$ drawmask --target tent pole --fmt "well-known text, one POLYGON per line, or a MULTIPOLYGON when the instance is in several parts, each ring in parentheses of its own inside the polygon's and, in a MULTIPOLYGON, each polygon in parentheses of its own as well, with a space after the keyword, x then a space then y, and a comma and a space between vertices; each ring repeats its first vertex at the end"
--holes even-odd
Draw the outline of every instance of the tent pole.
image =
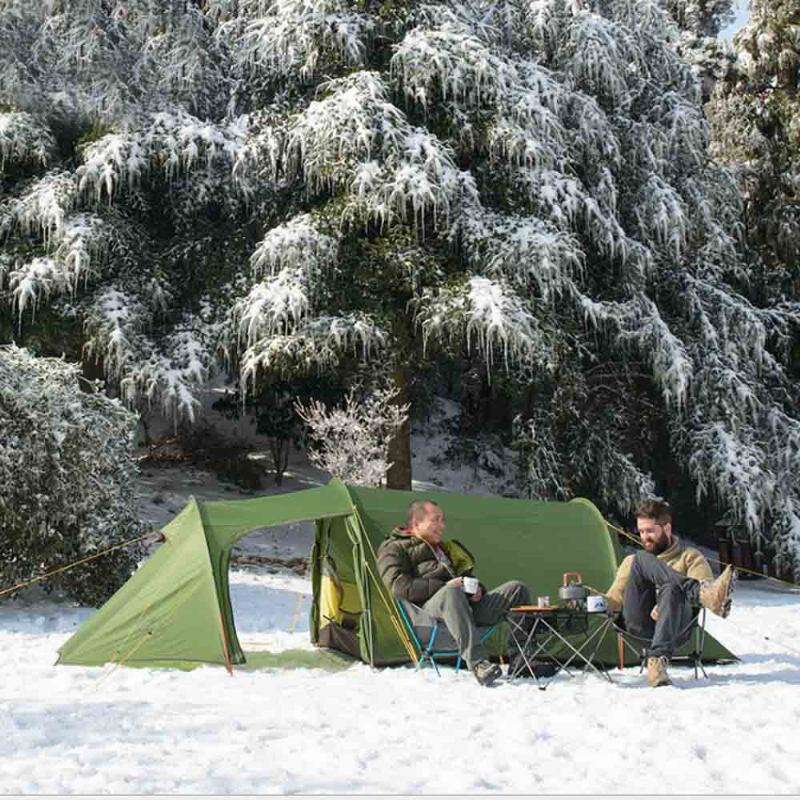
POLYGON ((220 611, 220 622, 221 626, 225 658, 225 665, 228 672, 233 677, 233 673, 231 661, 228 644, 227 633, 226 633, 222 611, 220 611))

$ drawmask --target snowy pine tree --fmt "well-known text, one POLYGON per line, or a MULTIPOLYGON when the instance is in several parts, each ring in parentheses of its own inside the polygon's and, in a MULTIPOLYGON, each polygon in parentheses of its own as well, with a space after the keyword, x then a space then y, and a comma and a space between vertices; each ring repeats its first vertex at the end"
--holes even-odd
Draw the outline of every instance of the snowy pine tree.
POLYGON ((800 296, 800 125, 800 100, 797 95, 800 78, 800 2, 796 0, 755 0, 751 5, 751 22, 734 37, 738 55, 737 69, 730 79, 720 85, 708 109, 712 127, 714 155, 734 171, 744 197, 747 238, 757 260, 754 277, 761 283, 761 294, 800 296))
MULTIPOLYGON (((656 405, 672 457, 755 537, 770 537, 792 552, 800 550, 800 434, 791 387, 782 368, 793 310, 756 307, 737 290, 747 275, 739 253, 740 205, 730 174, 711 163, 697 80, 672 49, 677 2, 668 11, 656 0, 479 0, 467 3, 366 3, 341 0, 212 0, 197 4, 110 0, 32 5, 18 0, 0 10, 0 40, 7 53, 0 71, 5 191, 3 280, 20 327, 30 326, 43 302, 84 322, 87 354, 100 359, 108 377, 130 402, 159 402, 176 413, 192 414, 193 393, 221 351, 250 385, 278 374, 336 369, 353 357, 391 363, 403 402, 421 363, 466 352, 482 357, 488 374, 508 370, 520 386, 535 387, 532 413, 519 422, 560 455, 536 460, 537 487, 581 486, 620 507, 651 487, 646 450, 627 447, 641 408, 656 405)), ((717 4, 684 4, 709 10, 697 30, 713 30, 717 4)))
POLYGON ((668 37, 683 61, 689 64, 700 81, 703 100, 708 99, 716 82, 727 77, 731 72, 733 60, 733 53, 729 42, 718 38, 721 29, 735 18, 732 0, 666 0, 665 5, 675 28, 668 37))

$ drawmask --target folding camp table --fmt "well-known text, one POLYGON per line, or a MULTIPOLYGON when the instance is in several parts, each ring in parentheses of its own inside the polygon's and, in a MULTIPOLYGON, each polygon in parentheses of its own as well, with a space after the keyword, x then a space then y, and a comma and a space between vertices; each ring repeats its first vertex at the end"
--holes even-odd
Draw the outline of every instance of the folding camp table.
POLYGON ((610 617, 598 614, 589 614, 586 610, 555 606, 518 606, 509 610, 506 615, 510 634, 519 655, 513 670, 509 668, 509 680, 515 680, 525 669, 536 678, 539 688, 544 690, 561 671, 572 677, 570 665, 581 663, 595 673, 613 682, 607 670, 596 666, 593 660, 607 632, 613 629, 613 622, 610 617), (535 675, 534 663, 540 656, 555 665, 556 671, 546 682, 535 675), (600 617, 599 624, 593 626, 589 624, 590 617, 600 617), (562 649, 566 655, 558 657, 562 649))

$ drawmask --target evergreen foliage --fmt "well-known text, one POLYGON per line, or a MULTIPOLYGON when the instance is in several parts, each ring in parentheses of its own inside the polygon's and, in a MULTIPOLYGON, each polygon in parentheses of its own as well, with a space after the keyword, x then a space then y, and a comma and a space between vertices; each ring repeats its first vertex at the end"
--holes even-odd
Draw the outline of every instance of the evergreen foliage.
MULTIPOLYGON (((136 428, 136 416, 94 387, 84 391, 79 384, 79 367, 61 360, 36 358, 25 350, 12 346, 0 348, 0 585, 5 588, 35 577, 44 571, 59 567, 141 533, 136 506, 135 481, 136 468, 132 453, 136 428)), ((92 605, 103 603, 131 574, 141 551, 133 547, 116 551, 50 579, 49 588, 58 587, 77 600, 92 605)))
POLYGON ((709 137, 696 76, 676 55, 676 30, 713 35, 728 4, 647 0, 475 0, 471 2, 366 3, 350 0, 208 0, 202 3, 89 0, 35 4, 15 0, 0 10, 0 45, 9 54, 0 68, 0 98, 12 106, 2 117, 5 192, 0 221, 7 248, 0 270, 20 326, 28 326, 44 301, 84 320, 90 353, 129 402, 158 402, 175 413, 193 415, 193 388, 204 381, 220 351, 253 388, 263 379, 337 369, 347 358, 381 359, 401 378, 433 358, 478 355, 491 377, 506 370, 533 401, 518 422, 520 432, 536 427, 528 452, 532 493, 565 495, 579 487, 622 508, 653 486, 654 453, 641 443, 641 407, 657 403, 662 444, 692 477, 699 496, 710 495, 757 539, 768 537, 793 554, 800 551, 800 436, 795 393, 783 366, 796 312, 789 306, 754 304, 743 295, 748 274, 740 254, 741 204, 733 179, 709 159, 709 137))
POLYGON ((798 93, 800 78, 800 2, 796 0, 753 0, 749 24, 734 37, 738 55, 737 68, 728 80, 720 84, 709 107, 714 155, 734 171, 743 194, 747 237, 756 259, 752 278, 763 296, 771 296, 777 301, 800 295, 800 100, 798 93))

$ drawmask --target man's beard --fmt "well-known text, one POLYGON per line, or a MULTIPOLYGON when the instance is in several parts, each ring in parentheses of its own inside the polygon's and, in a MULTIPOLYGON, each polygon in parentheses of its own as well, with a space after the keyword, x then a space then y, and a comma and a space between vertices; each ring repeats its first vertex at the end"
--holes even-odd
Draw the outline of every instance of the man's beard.
POLYGON ((665 536, 653 543, 650 551, 652 554, 657 556, 667 550, 670 545, 669 539, 665 536))

